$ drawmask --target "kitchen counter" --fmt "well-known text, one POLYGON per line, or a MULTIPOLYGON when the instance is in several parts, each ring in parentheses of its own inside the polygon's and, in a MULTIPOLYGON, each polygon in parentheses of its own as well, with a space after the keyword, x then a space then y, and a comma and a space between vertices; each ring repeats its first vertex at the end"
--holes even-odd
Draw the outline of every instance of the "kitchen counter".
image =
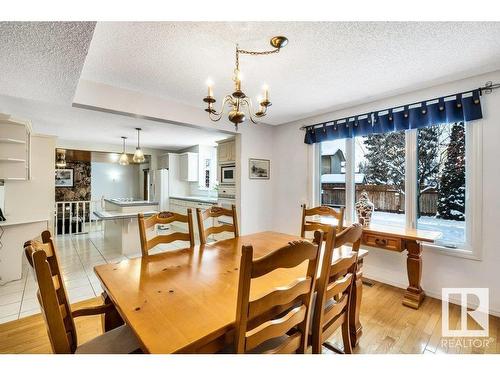
POLYGON ((205 203, 216 204, 217 202, 217 197, 197 196, 170 196, 171 199, 175 199, 188 201, 205 203))
POLYGON ((146 201, 142 200, 133 201, 129 201, 118 199, 104 199, 104 201, 114 204, 120 207, 125 207, 146 206, 155 206, 159 205, 159 202, 146 201))
POLYGON ((16 225, 27 224, 41 222, 48 222, 48 218, 44 218, 26 219, 9 219, 9 217, 5 218, 8 220, 4 221, 0 221, 0 227, 4 227, 16 225))
POLYGON ((128 201, 120 199, 104 199, 104 210, 93 212, 99 219, 103 221, 104 227, 104 240, 114 245, 115 249, 121 249, 122 255, 131 255, 140 253, 140 244, 138 218, 138 214, 142 212, 145 216, 149 216, 159 211, 159 206, 158 202, 144 201, 128 201))
POLYGON ((33 218, 19 218, 6 216, 7 221, 0 221, 0 286, 6 283, 14 280, 18 280, 22 278, 22 268, 24 255, 23 244, 27 241, 39 237, 42 231, 49 229, 49 219, 37 217, 33 218))
MULTIPOLYGON (((93 211, 94 215, 98 217, 99 219, 103 220, 107 220, 124 219, 137 218, 138 213, 124 213, 113 211, 93 211)), ((155 211, 147 211, 145 212, 141 212, 143 213, 145 217, 151 216, 159 212, 155 211)))

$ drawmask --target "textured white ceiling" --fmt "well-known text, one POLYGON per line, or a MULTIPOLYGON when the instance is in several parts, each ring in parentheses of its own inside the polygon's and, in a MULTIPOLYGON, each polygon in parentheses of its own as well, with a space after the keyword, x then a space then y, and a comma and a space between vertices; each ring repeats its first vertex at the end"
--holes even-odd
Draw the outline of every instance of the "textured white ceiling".
POLYGON ((71 104, 80 76, 95 26, 95 22, 0 22, 0 94, 58 103, 71 104))
POLYGON ((500 23, 472 22, 442 22, 438 23, 410 22, 388 23, 289 22, 205 23, 201 22, 113 23, 97 23, 97 25, 82 74, 82 78, 177 100, 199 108, 203 106, 201 99, 206 93, 205 81, 209 76, 215 83, 215 95, 220 100, 226 94, 232 91, 231 78, 234 67, 234 46, 237 41, 243 49, 269 49, 269 38, 274 35, 287 35, 290 44, 278 54, 267 56, 241 56, 241 69, 244 75, 243 90, 254 100, 265 82, 270 86, 272 106, 265 120, 271 124, 279 124, 346 106, 494 70, 500 69, 500 23))
POLYGON ((199 144, 213 145, 216 140, 228 138, 231 134, 227 134, 218 132, 134 118, 97 111, 75 108, 68 105, 50 104, 42 102, 5 96, 0 95, 0 113, 7 113, 17 118, 30 120, 35 132, 45 134, 55 135, 64 140, 92 143, 113 144, 122 144, 121 136, 127 136, 129 149, 133 150, 136 144, 137 138, 136 126, 142 128, 141 137, 141 146, 167 150, 177 150, 199 144))

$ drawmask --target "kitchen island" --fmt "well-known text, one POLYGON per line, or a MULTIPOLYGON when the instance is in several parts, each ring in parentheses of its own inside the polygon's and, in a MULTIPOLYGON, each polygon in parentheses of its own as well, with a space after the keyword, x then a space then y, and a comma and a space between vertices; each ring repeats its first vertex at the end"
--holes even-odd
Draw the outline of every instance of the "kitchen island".
POLYGON ((150 216, 156 214, 159 206, 157 202, 138 200, 134 201, 121 199, 104 199, 105 203, 105 211, 95 211, 94 214, 104 223, 104 238, 105 246, 119 250, 124 255, 131 255, 141 253, 140 240, 137 214, 142 213, 146 216, 150 216))

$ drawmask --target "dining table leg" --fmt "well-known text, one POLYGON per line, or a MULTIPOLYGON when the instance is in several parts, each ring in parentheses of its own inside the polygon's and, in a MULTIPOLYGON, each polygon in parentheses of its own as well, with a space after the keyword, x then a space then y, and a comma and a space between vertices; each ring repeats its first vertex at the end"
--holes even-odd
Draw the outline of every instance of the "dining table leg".
MULTIPOLYGON (((124 322, 118 311, 114 307, 114 309, 105 313, 101 315, 101 320, 103 332, 107 332, 124 324, 124 322)), ((103 300, 104 304, 113 304, 106 292, 102 292, 101 296, 103 300)))
POLYGON ((411 308, 418 309, 425 297, 425 294, 421 286, 422 266, 422 245, 416 241, 406 241, 406 247, 408 252, 407 263, 407 269, 409 285, 404 295, 402 304, 411 308))
POLYGON ((362 334, 362 326, 359 319, 362 296, 362 271, 363 259, 358 260, 358 264, 355 282, 355 286, 353 289, 353 294, 351 299, 349 322, 349 330, 351 342, 351 346, 356 347, 362 334))

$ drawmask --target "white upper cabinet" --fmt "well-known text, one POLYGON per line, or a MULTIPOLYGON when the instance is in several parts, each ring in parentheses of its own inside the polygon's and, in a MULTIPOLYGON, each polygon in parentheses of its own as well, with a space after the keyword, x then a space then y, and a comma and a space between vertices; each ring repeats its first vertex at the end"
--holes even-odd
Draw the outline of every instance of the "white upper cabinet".
POLYGON ((198 153, 187 152, 179 155, 180 180, 189 182, 193 182, 198 181, 198 153))
POLYGON ((167 152, 166 154, 160 155, 158 158, 158 169, 168 169, 169 167, 169 155, 167 152))
POLYGON ((9 116, 0 113, 0 180, 28 180, 30 177, 29 162, 30 164, 30 139, 31 127, 29 122, 25 121, 15 120, 9 116))
POLYGON ((230 141, 224 142, 220 142, 218 145, 217 149, 218 157, 218 163, 234 162, 236 159, 235 142, 236 141, 232 140, 230 141))

